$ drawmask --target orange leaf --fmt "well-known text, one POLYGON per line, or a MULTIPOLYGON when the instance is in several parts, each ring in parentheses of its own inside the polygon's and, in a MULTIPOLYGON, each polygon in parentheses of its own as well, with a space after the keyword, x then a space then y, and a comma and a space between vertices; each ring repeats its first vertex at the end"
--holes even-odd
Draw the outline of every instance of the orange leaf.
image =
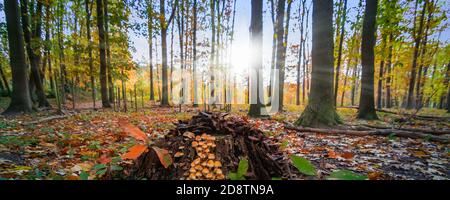
POLYGON ((336 151, 330 150, 328 150, 328 157, 333 159, 337 158, 337 156, 335 152, 336 151))
POLYGON ((135 126, 126 121, 120 121, 119 124, 123 129, 126 132, 131 136, 138 140, 140 140, 144 142, 146 142, 149 140, 146 134, 138 128, 135 126))
POLYGON ((132 159, 132 160, 136 159, 143 153, 147 150, 147 145, 145 145, 137 144, 129 149, 129 151, 121 156, 123 160, 124 159, 132 159))
POLYGON ((71 176, 67 176, 66 179, 67 180, 79 180, 79 177, 77 176, 69 175, 71 176))
POLYGON ((162 165, 166 168, 167 168, 173 163, 172 158, 169 153, 168 150, 159 148, 157 147, 153 147, 162 165))
POLYGON ((107 155, 103 155, 98 159, 99 163, 103 164, 107 164, 107 163, 111 162, 111 157, 110 159, 107 155))
POLYGON ((341 154, 341 158, 342 157, 346 159, 352 159, 354 156, 354 154, 350 152, 343 152, 345 153, 341 154))

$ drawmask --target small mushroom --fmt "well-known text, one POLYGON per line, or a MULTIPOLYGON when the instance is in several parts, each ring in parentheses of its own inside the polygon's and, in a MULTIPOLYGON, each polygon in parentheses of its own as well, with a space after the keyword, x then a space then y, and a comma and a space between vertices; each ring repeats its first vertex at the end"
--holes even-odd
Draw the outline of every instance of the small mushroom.
POLYGON ((218 174, 216 177, 217 180, 221 180, 225 179, 225 176, 222 174, 218 174))
POLYGON ((208 160, 207 165, 207 166, 211 168, 215 166, 215 164, 213 160, 208 160))
POLYGON ((211 153, 208 154, 208 159, 213 160, 215 159, 215 155, 211 153))
POLYGON ((202 172, 204 176, 205 174, 205 176, 209 173, 210 173, 209 169, 207 168, 203 168, 202 172))
POLYGON ((197 141, 193 141, 192 143, 192 147, 194 147, 194 148, 198 146, 199 145, 197 141))
POLYGON ((193 163, 195 163, 195 165, 199 164, 201 161, 201 159, 200 158, 196 158, 193 163))
POLYGON ((209 173, 207 175, 206 173, 206 178, 209 179, 213 179, 214 178, 213 174, 209 173))
POLYGON ((196 141, 200 141, 201 140, 201 136, 196 136, 195 139, 196 141))
POLYGON ((218 167, 216 168, 222 167, 222 165, 220 161, 215 161, 214 163, 214 167, 218 167))
POLYGON ((200 172, 196 172, 195 175, 197 177, 202 177, 202 173, 200 172))
POLYGON ((200 165, 196 165, 195 168, 195 170, 200 171, 204 168, 200 165))
POLYGON ((196 180, 197 178, 195 174, 196 173, 192 173, 189 175, 189 179, 192 180, 196 180))
POLYGON ((193 167, 191 168, 190 168, 189 172, 191 173, 195 173, 196 171, 194 167, 193 167))
POLYGON ((214 171, 214 173, 216 173, 218 175, 223 174, 222 170, 220 168, 216 168, 214 171))

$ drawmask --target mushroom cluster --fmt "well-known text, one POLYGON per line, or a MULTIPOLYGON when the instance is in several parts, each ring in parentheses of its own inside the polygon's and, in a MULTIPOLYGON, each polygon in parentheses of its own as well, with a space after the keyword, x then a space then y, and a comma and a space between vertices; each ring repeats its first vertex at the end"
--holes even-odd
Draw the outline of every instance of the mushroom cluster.
POLYGON ((226 179, 222 171, 222 165, 220 161, 216 160, 216 156, 214 154, 212 150, 216 147, 215 141, 215 137, 204 133, 200 136, 195 136, 194 140, 191 144, 192 147, 195 148, 197 154, 197 158, 191 163, 191 167, 188 174, 187 180, 199 180, 203 179, 212 180, 221 180, 226 179))

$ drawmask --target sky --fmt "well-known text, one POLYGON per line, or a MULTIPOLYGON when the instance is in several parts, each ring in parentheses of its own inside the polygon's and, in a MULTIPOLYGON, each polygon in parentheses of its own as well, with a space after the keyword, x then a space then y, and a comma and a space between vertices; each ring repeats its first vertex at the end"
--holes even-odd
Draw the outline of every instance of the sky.
MULTIPOLYGON (((231 48, 232 66, 234 70, 239 73, 245 73, 248 66, 248 61, 250 49, 249 45, 249 32, 251 9, 251 0, 237 0, 236 10, 235 33, 233 45, 231 48)), ((263 0, 264 4, 263 11, 264 11, 263 26, 263 61, 265 70, 263 71, 267 74, 271 59, 271 55, 273 28, 270 15, 270 7, 267 0, 263 0)), ((139 63, 148 63, 149 57, 149 52, 147 39, 131 30, 129 31, 130 41, 130 45, 136 50, 132 52, 133 60, 139 63)), ((292 7, 289 37, 288 42, 288 46, 299 43, 300 39, 298 19, 299 0, 294 0, 292 7)), ((350 22, 354 20, 356 13, 355 11, 359 0, 348 0, 348 7, 351 9, 348 15, 350 22)), ((447 28, 441 35, 440 41, 450 42, 450 28, 447 28)), ((209 30, 198 32, 198 40, 206 39, 210 39, 210 34, 209 30)), ((450 3, 446 0, 439 0, 444 5, 443 9, 450 12, 450 3)), ((143 19, 140 19, 134 12, 131 18, 131 22, 142 22, 143 19)), ((287 65, 293 65, 297 62, 295 57, 291 57, 287 59, 287 65)), ((177 33, 175 33, 174 43, 175 55, 178 51, 177 33)), ((310 11, 309 21, 310 19, 308 40, 310 48, 311 32, 311 13, 310 11)), ((161 63, 160 52, 160 43, 158 40, 158 47, 159 54, 154 62, 161 63)), ((5 22, 3 9, 0 13, 0 22, 5 22)), ((311 0, 307 0, 308 8, 312 9, 311 0)), ((447 19, 445 23, 450 24, 450 19, 447 19)), ((168 44, 170 44, 170 37, 168 37, 168 44)), ((430 38, 438 37, 435 35, 430 38)))
MULTIPOLYGON (((232 67, 236 73, 244 73, 248 67, 248 59, 250 50, 249 43, 249 30, 251 14, 251 0, 237 0, 236 10, 235 33, 235 40, 231 49, 232 67)), ((273 27, 270 14, 270 6, 267 1, 264 0, 263 15, 263 53, 264 73, 268 75, 271 58, 273 27)), ((132 53, 134 61, 148 64, 149 54, 147 39, 132 32, 130 32, 130 39, 136 51, 132 53)), ((291 14, 290 30, 288 38, 288 46, 294 44, 298 44, 300 40, 298 12, 300 0, 294 0, 292 7, 291 14)), ((348 0, 348 8, 350 8, 350 12, 348 14, 348 20, 353 21, 356 15, 356 10, 359 0, 348 0)), ((311 0, 307 0, 307 6, 311 9, 309 19, 309 33, 308 37, 310 48, 311 32, 311 19, 312 9, 311 0)), ((448 28, 441 34, 441 41, 445 41, 450 42, 450 28, 448 28)), ((211 33, 209 31, 198 34, 199 40, 209 38, 211 33)), ((293 65, 297 62, 295 57, 287 58, 287 65, 293 65)), ((446 0, 443 1, 445 10, 450 11, 450 4, 445 2, 446 0)), ((174 48, 176 53, 178 48, 177 37, 175 36, 174 48)), ((142 20, 135 16, 134 14, 131 20, 142 20)), ((157 63, 161 63, 160 56, 156 60, 157 63)), ((446 23, 450 23, 450 19, 447 19, 446 23)), ((170 44, 170 37, 168 37, 168 44, 170 44)))

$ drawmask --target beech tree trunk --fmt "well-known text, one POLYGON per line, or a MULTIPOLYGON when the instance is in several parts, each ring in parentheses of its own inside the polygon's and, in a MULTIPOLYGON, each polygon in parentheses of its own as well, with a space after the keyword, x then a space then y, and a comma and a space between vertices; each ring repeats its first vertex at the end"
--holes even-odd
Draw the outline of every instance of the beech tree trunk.
POLYGON ((333 126, 341 122, 336 110, 334 103, 333 85, 334 79, 334 61, 333 18, 333 0, 321 0, 319 1, 313 1, 312 30, 313 28, 312 39, 312 63, 311 86, 311 90, 307 106, 296 123, 296 125, 311 127, 333 126))
POLYGON ((361 87, 361 91, 359 108, 357 118, 371 120, 378 119, 375 108, 374 101, 374 48, 376 40, 375 36, 376 28, 376 22, 377 8, 378 0, 366 1, 364 18, 363 27, 361 48, 362 62, 361 87))
POLYGON ((12 115, 19 114, 23 112, 32 112, 32 104, 29 91, 28 84, 28 77, 27 73, 28 69, 26 62, 25 51, 25 45, 23 39, 23 31, 20 25, 21 24, 20 20, 19 7, 18 2, 10 0, 4 2, 4 5, 6 21, 7 26, 10 64, 12 73, 12 83, 13 91, 11 97, 11 101, 8 107, 2 114, 5 115, 12 115))

